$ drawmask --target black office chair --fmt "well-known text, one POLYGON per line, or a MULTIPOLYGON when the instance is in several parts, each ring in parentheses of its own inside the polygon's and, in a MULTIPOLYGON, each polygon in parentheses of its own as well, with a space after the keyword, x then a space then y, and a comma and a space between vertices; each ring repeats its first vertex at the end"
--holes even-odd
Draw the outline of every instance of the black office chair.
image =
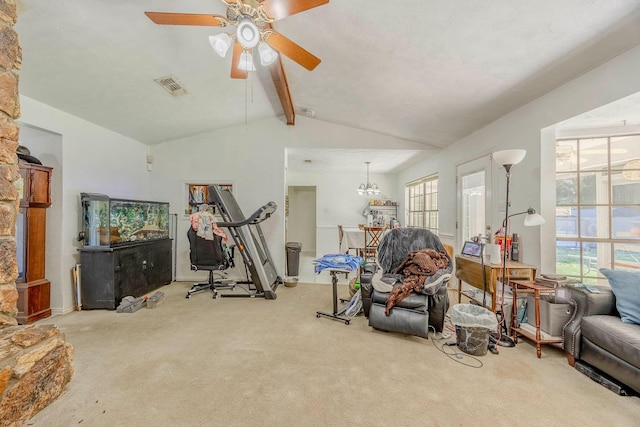
POLYGON ((190 298, 192 294, 200 291, 210 289, 213 294, 213 298, 217 298, 217 289, 235 289, 236 284, 232 282, 217 280, 214 275, 234 266, 234 245, 228 246, 224 245, 220 236, 214 234, 214 240, 208 240, 198 236, 196 231, 191 226, 187 234, 190 245, 190 253, 191 271, 205 270, 209 271, 208 283, 196 283, 192 287, 186 294, 186 298, 190 298))

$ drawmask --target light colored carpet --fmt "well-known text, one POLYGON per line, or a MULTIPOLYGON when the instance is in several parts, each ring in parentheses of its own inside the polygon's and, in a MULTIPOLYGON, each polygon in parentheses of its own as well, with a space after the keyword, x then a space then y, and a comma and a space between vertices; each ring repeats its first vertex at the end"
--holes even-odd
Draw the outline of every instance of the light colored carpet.
MULTIPOLYGON (((330 284, 300 284, 295 288, 278 287, 276 300, 248 299, 212 299, 207 291, 187 299, 183 298, 191 283, 176 282, 161 289, 167 295, 157 307, 128 314, 100 310, 76 312, 39 322, 57 324, 75 348, 75 377, 59 399, 36 415, 27 425, 39 426, 345 426, 447 426, 451 425, 538 426, 634 426, 640 419, 640 399, 615 395, 569 366, 561 350, 544 346, 542 359, 536 359, 535 347, 523 339, 516 348, 502 348, 499 355, 488 354, 477 359, 448 357, 434 346, 443 342, 371 330, 363 316, 355 317, 350 325, 314 315, 317 310, 332 311, 330 284)), ((340 285, 341 296, 347 296, 347 286, 340 285)), ((456 353, 457 347, 444 347, 445 351, 456 353)))

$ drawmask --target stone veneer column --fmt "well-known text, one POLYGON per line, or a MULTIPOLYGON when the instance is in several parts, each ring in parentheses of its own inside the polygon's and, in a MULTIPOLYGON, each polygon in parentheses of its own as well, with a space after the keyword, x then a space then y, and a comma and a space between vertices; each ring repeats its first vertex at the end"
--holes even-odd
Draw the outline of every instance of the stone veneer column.
POLYGON ((13 183, 18 177, 18 173, 16 149, 18 144, 19 129, 14 120, 20 116, 20 110, 18 94, 18 77, 14 70, 20 69, 21 63, 21 51, 17 34, 13 29, 16 19, 16 8, 13 0, 0 0, 0 328, 18 324, 15 318, 17 314, 16 304, 18 297, 15 282, 18 273, 16 257, 15 224, 18 205, 18 197, 17 190, 13 183))
POLYGON ((29 326, 17 326, 16 318, 18 294, 15 283, 18 273, 16 253, 15 227, 20 198, 13 182, 19 177, 17 151, 19 137, 19 126, 13 121, 20 116, 17 70, 21 67, 22 54, 17 33, 13 29, 17 19, 16 0, 0 0, 0 426, 18 426, 23 424, 36 413, 56 399, 73 376, 73 348, 55 325, 29 326))

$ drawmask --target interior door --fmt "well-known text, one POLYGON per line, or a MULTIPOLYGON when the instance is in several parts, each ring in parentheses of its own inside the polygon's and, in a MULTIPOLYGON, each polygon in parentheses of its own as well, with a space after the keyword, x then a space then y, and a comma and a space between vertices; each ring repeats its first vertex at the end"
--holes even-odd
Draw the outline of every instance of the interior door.
POLYGON ((475 236, 491 234, 491 208, 492 204, 491 197, 491 158, 487 156, 458 165, 456 178, 457 184, 458 216, 456 224, 458 248, 461 248, 463 243, 475 236))

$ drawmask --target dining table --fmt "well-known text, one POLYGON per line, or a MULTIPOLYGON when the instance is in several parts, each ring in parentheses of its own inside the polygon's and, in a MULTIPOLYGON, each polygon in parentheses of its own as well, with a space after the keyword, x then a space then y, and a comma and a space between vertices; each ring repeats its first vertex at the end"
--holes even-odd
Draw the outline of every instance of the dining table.
POLYGON ((349 226, 343 227, 344 238, 343 242, 350 254, 355 255, 360 255, 364 251, 365 243, 365 230, 355 226, 351 227, 349 226))

